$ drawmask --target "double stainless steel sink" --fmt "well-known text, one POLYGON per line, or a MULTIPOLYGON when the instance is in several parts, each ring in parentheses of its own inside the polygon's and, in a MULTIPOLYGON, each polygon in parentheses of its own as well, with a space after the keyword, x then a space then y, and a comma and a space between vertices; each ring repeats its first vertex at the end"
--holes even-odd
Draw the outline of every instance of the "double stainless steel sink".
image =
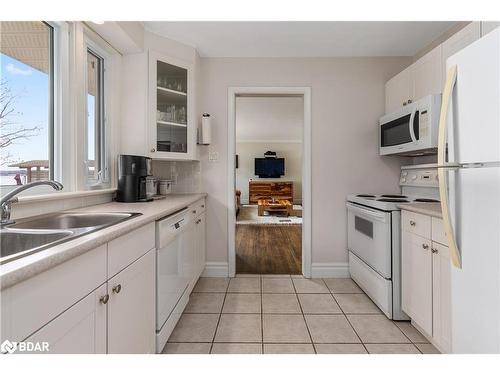
POLYGON ((119 223, 142 214, 129 212, 123 213, 90 213, 62 212, 38 217, 21 221, 11 224, 5 226, 0 229, 0 265, 76 238, 119 223))

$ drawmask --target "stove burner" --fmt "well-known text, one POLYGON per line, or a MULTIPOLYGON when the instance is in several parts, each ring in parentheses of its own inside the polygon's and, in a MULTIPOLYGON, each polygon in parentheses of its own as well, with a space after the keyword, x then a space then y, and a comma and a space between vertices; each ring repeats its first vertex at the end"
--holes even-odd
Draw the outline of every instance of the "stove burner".
POLYGON ((381 199, 377 199, 377 201, 386 202, 393 202, 397 203, 402 202, 402 203, 409 202, 409 200, 400 198, 379 198, 381 199))
POLYGON ((414 202, 433 202, 438 203, 441 201, 434 199, 422 198, 421 198, 414 199, 414 202))
POLYGON ((401 195, 381 195, 381 197, 388 198, 407 198, 407 196, 401 195))
POLYGON ((357 197, 371 198, 375 198, 375 195, 363 194, 358 194, 357 197))

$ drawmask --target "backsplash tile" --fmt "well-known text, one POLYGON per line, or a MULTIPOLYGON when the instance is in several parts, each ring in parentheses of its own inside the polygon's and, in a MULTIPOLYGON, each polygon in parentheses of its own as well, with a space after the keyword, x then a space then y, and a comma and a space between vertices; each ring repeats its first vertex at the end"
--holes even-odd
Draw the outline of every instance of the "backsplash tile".
POLYGON ((172 180, 172 193, 201 193, 201 167, 199 161, 167 161, 153 160, 153 174, 155 177, 172 180))

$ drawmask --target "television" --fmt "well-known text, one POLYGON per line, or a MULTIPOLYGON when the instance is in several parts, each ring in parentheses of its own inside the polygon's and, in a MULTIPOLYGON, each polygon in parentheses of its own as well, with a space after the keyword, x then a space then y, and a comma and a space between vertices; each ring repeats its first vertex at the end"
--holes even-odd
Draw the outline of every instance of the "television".
POLYGON ((279 178, 285 174, 285 158, 255 158, 255 175, 261 178, 279 178))

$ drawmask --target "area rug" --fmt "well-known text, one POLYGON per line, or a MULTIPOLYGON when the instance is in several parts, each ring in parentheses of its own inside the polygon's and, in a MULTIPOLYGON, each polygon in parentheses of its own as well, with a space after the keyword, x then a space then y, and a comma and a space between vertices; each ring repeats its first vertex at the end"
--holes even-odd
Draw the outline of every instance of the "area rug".
MULTIPOLYGON (((302 225, 302 217, 298 216, 282 216, 270 215, 266 212, 264 216, 259 216, 258 213, 257 205, 243 205, 241 208, 236 220, 236 225, 302 225)), ((301 212, 302 206, 298 205, 294 205, 293 208, 294 212, 301 212)))

